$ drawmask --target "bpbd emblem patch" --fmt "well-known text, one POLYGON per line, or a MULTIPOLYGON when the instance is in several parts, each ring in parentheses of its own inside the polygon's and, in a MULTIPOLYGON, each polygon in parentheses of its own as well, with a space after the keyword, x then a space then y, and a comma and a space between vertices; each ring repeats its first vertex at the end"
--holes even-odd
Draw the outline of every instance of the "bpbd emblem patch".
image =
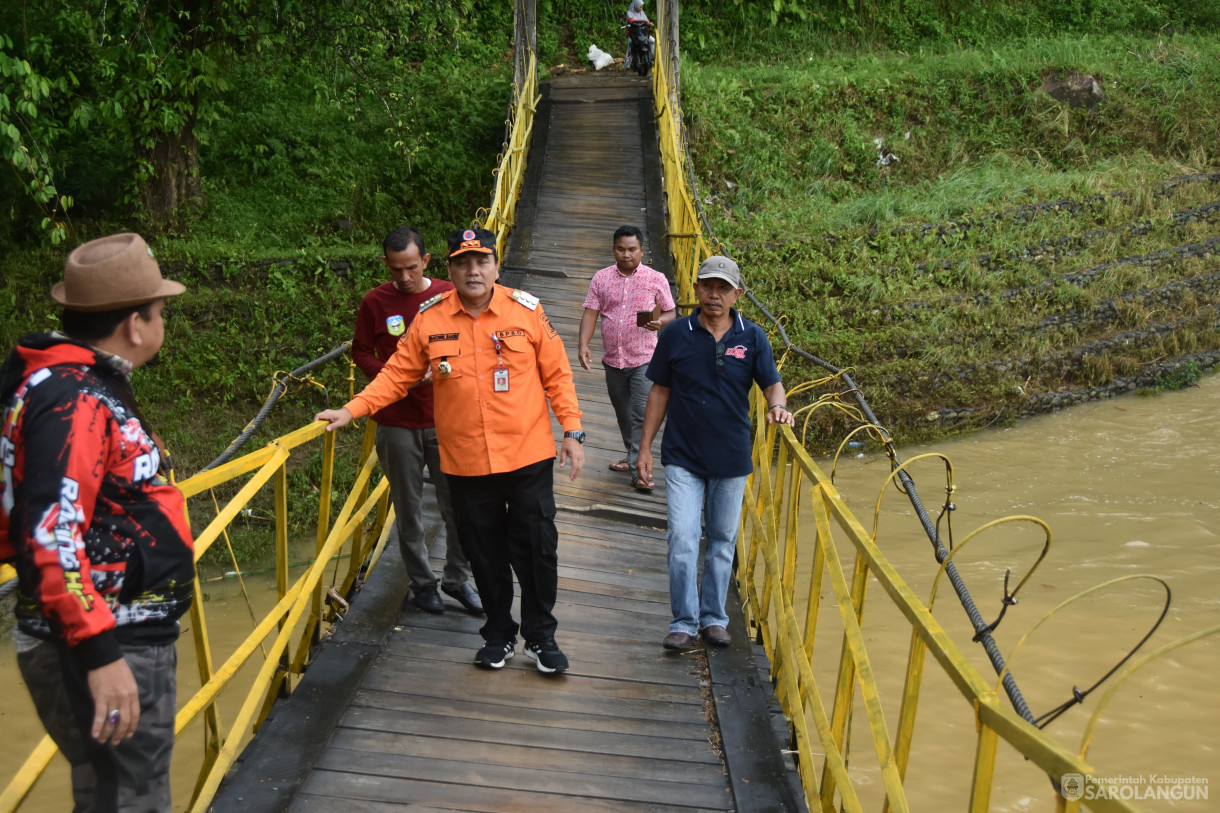
POLYGON ((386 324, 387 330, 391 335, 398 336, 403 334, 406 326, 404 318, 400 315, 393 315, 386 318, 386 324))

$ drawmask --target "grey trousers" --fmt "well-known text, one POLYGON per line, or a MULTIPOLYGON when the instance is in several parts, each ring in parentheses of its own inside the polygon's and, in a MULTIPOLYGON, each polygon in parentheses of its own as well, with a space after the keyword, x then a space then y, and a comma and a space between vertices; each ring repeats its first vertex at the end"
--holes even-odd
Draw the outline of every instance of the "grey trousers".
POLYGON ((441 470, 437 437, 435 428, 419 429, 383 426, 378 425, 375 436, 375 446, 381 466, 389 482, 390 495, 397 514, 396 526, 401 554, 414 593, 433 587, 438 583, 431 569, 422 516, 423 490, 423 471, 426 466, 435 489, 438 507, 445 526, 446 561, 441 582, 443 587, 455 589, 472 578, 470 565, 463 551, 454 521, 447 479, 441 470))
POLYGON ((615 368, 603 362, 608 392, 613 407, 615 411, 618 425, 627 454, 627 459, 630 466, 635 467, 639 450, 646 404, 652 383, 646 376, 647 365, 628 368, 615 368))
POLYGON ((56 642, 42 642, 35 648, 18 654, 18 665, 44 727, 70 763, 75 813, 171 813, 170 771, 176 708, 176 649, 173 643, 156 646, 122 646, 123 655, 137 683, 141 715, 135 734, 118 745, 98 744, 89 734, 95 710, 85 674, 81 672, 65 646, 56 642))

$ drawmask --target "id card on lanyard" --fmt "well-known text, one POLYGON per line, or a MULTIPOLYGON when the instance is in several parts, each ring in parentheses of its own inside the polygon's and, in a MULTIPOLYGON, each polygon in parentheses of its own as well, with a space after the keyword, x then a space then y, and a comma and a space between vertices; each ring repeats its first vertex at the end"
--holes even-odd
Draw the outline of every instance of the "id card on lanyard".
POLYGON ((495 350, 497 354, 497 364, 493 372, 493 390, 496 392, 509 392, 509 371, 503 360, 502 353, 502 345, 497 335, 493 332, 492 337, 495 350))

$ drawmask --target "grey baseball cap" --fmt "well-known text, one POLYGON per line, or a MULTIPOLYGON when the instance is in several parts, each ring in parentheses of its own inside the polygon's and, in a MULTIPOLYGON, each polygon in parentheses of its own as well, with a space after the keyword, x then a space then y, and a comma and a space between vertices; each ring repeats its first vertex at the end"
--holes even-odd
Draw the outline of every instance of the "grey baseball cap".
POLYGON ((699 268, 697 275, 698 280, 717 278, 727 281, 737 289, 742 289, 743 285, 739 268, 736 262, 725 256, 716 255, 705 259, 699 268))

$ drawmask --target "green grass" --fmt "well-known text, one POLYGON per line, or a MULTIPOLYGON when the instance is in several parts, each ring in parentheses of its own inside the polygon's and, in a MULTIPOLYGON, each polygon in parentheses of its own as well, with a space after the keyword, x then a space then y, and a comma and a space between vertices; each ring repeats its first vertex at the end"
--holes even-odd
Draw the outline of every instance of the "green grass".
POLYGON ((1207 112, 1220 77, 1220 45, 1210 38, 1175 39, 1172 59, 1140 55, 1153 45, 1130 36, 1014 44, 1003 50, 918 54, 879 59, 876 55, 767 65, 683 64, 684 105, 702 192, 714 196, 720 238, 733 242, 903 222, 944 220, 969 212, 1064 196, 1080 196, 1152 182, 1211 164, 1220 126, 1207 112), (1108 100, 1097 114, 1064 108, 1037 90, 1044 71, 1073 69, 1102 75, 1108 100), (875 167, 877 137, 901 158, 885 178, 875 167))
MULTIPOLYGON (((924 417, 938 407, 979 407, 981 424, 1020 408, 1018 393, 1104 385, 1179 357, 1220 347, 1220 336, 1198 320, 1216 296, 1205 291, 1167 304, 1147 300, 1176 282, 1220 271, 1215 256, 1147 266, 1124 264, 1071 280, 1082 271, 1220 235, 1220 220, 1214 215, 1180 227, 1170 224, 1170 214, 1220 200, 1220 184, 1186 184, 1158 195, 1158 187, 1173 177, 1216 170, 1220 125, 1207 111, 1220 104, 1220 40, 1212 36, 1149 37, 1125 34, 1015 40, 987 48, 932 47, 825 53, 791 48, 789 53, 728 64, 683 63, 684 106, 701 200, 717 235, 740 260, 750 286, 772 311, 786 315, 788 332, 797 345, 840 366, 851 366, 878 413, 907 440, 933 433, 924 417), (1070 69, 1100 77, 1108 99, 1096 112, 1070 110, 1037 90, 1045 73, 1070 69), (1168 337, 1149 336, 1126 348, 1108 348, 1112 337, 1157 323, 1173 324, 1168 337), (1085 204, 1022 218, 1003 214, 1022 206, 1061 199, 1085 204), (1022 250, 1073 238, 1069 251, 1028 260, 1022 250), (901 158, 884 175, 877 169, 876 137, 901 158), (939 223, 933 232, 900 228, 939 223), (1149 222, 1146 235, 1128 227, 1149 222)), ((797 360, 785 373, 795 381, 816 377, 818 370, 797 360)), ((830 422, 818 444, 840 431, 830 422)))

